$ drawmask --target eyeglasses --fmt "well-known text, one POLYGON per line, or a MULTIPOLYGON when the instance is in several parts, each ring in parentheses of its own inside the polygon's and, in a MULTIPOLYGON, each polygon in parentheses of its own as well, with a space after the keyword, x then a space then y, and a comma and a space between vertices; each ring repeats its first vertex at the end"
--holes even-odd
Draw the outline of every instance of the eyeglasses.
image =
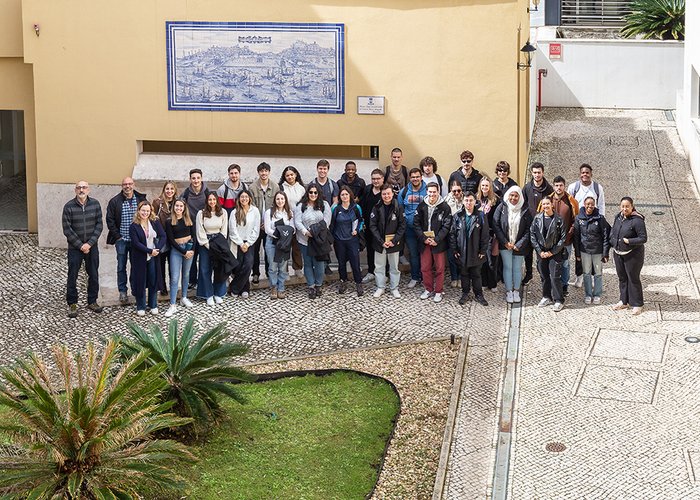
POLYGON ((467 164, 465 163, 470 163, 474 160, 470 159, 461 159, 461 162, 467 164))
POLYGON ((80 190, 85 190, 89 188, 89 186, 76 186, 75 189, 80 190))

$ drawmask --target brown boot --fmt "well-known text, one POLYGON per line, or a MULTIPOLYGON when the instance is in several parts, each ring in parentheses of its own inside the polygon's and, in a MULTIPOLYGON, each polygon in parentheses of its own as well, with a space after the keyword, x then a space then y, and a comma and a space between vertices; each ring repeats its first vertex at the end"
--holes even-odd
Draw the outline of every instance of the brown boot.
POLYGON ((286 297, 287 296, 285 291, 278 291, 277 294, 277 298, 280 299, 285 299, 286 297))
POLYGON ((278 294, 277 289, 273 288, 271 288, 270 291, 270 299, 274 299, 273 300, 278 298, 278 294))

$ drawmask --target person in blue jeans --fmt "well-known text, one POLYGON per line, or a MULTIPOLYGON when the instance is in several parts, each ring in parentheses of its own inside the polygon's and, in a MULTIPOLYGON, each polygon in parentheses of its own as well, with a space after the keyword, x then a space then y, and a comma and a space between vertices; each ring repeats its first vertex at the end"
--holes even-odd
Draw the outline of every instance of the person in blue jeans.
POLYGON ((181 278, 181 304, 188 309, 193 306, 187 297, 190 269, 194 258, 195 226, 190 218, 188 207, 184 200, 178 199, 173 204, 172 214, 166 221, 165 227, 167 238, 171 248, 169 259, 170 277, 170 306, 165 314, 166 318, 172 316, 177 310, 176 303, 179 283, 181 278))
POLYGON ((304 263, 303 271, 307 283, 309 299, 313 299, 322 294, 322 288, 324 277, 326 261, 318 260, 308 252, 309 239, 312 237, 311 226, 325 220, 327 227, 331 222, 331 208, 324 198, 321 188, 316 184, 309 184, 306 188, 306 192, 294 209, 294 219, 297 241, 300 247, 304 263))
POLYGON ((576 260, 582 264, 583 280, 585 293, 584 304, 600 304, 603 290, 602 266, 608 261, 610 248, 609 237, 611 228, 604 216, 599 213, 596 199, 592 197, 586 197, 581 209, 574 222, 574 238, 573 242, 576 260))
POLYGON ((411 278, 407 286, 409 288, 413 288, 422 281, 420 258, 419 241, 417 236, 413 227, 413 220, 419 205, 427 195, 427 187, 425 183, 422 179, 422 171, 418 168, 414 168, 409 171, 409 184, 399 192, 398 201, 403 210, 406 221, 406 228, 405 239, 406 245, 410 253, 410 268, 411 278))
POLYGON ((209 253, 209 240, 219 232, 224 238, 228 239, 228 213, 219 205, 218 196, 214 191, 207 194, 205 207, 199 211, 196 217, 196 233, 199 246, 199 267, 197 287, 197 296, 206 299, 208 305, 212 306, 224 303, 223 299, 226 294, 227 282, 216 282, 209 253))
POLYGON ((143 316, 147 307, 146 298, 146 289, 148 293, 148 306, 152 314, 158 314, 157 301, 157 263, 156 259, 166 242, 166 235, 149 202, 143 200, 138 206, 133 222, 130 226, 132 275, 133 282, 132 292, 136 299, 137 315, 143 316))
POLYGON ((288 274, 287 267, 289 259, 281 260, 276 261, 275 256, 276 247, 275 246, 276 239, 275 230, 278 225, 285 225, 294 228, 294 221, 292 212, 289 206, 286 194, 282 191, 278 191, 274 196, 273 205, 270 209, 266 210, 264 216, 264 226, 267 237, 265 244, 265 250, 269 260, 268 275, 271 299, 286 299, 285 282, 288 278, 288 274))

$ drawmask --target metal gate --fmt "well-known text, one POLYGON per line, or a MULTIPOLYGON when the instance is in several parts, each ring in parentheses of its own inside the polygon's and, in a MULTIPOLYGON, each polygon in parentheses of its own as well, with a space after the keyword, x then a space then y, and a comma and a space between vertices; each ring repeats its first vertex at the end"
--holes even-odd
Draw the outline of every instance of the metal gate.
POLYGON ((561 25, 567 25, 590 26, 619 26, 624 24, 623 16, 630 12, 629 6, 632 0, 561 0, 561 25))

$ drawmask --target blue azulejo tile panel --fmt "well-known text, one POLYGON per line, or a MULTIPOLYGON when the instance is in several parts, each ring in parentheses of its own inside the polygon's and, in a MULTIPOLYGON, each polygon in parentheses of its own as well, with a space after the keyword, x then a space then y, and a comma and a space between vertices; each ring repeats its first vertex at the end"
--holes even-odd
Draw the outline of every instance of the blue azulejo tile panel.
POLYGON ((167 21, 166 26, 166 38, 168 85, 168 106, 170 110, 235 111, 323 113, 344 113, 345 91, 344 47, 344 24, 297 23, 206 22, 167 21))

